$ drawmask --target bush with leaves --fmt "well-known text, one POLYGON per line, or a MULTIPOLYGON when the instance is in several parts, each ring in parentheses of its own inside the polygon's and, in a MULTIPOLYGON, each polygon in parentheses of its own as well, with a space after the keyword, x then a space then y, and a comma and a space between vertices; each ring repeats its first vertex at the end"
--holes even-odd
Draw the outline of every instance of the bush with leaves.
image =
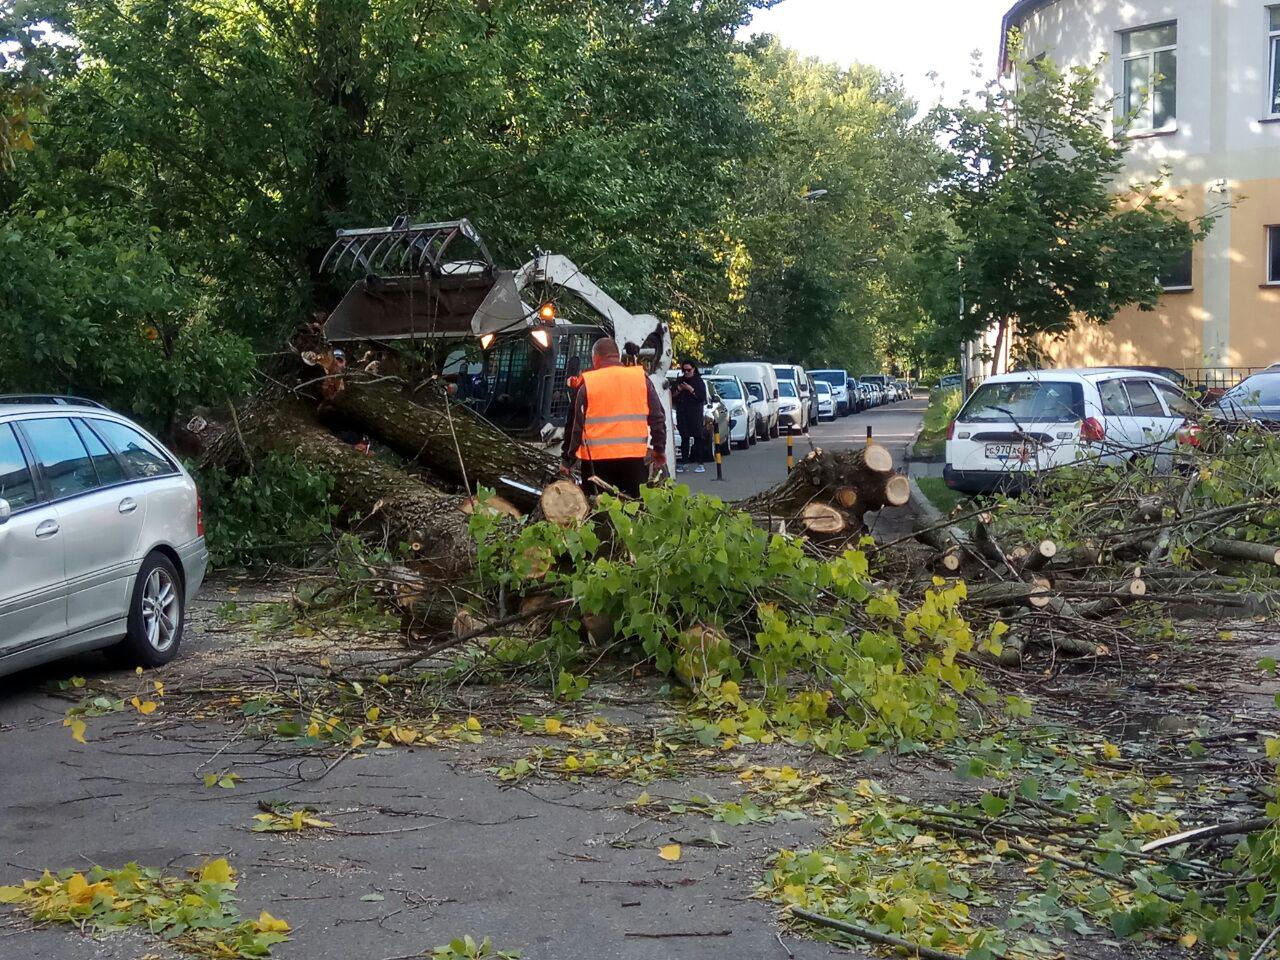
MULTIPOLYGON (((707 718, 698 722, 707 735, 748 742, 784 735, 834 753, 879 744, 949 739, 960 731, 959 698, 969 696, 988 704, 992 696, 975 672, 958 661, 978 644, 957 608, 964 595, 964 584, 929 591, 917 609, 904 609, 894 594, 871 583, 866 555, 855 549, 830 559, 813 556, 800 540, 763 531, 747 515, 682 486, 645 489, 641 502, 602 496, 593 522, 567 528, 544 522, 524 525, 515 537, 490 511, 478 511, 472 521, 484 580, 513 592, 542 592, 575 601, 577 615, 613 624, 615 635, 665 674, 673 674, 698 693, 707 718)), ((558 621, 550 653, 559 672, 568 670, 580 653, 580 619, 558 621)), ((997 650, 999 629, 984 645, 997 650)))
POLYGON ((330 500, 333 478, 313 466, 274 453, 256 460, 252 473, 239 473, 216 467, 202 471, 199 478, 204 501, 207 536, 212 561, 215 566, 254 566, 268 561, 287 562, 300 561, 315 551, 317 545, 331 537, 334 509, 330 500))

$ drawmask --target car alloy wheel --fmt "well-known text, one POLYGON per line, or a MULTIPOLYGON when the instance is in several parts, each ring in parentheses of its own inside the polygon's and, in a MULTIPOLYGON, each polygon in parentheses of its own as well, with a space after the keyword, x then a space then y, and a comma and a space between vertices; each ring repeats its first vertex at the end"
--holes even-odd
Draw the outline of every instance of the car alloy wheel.
POLYGON ((141 611, 143 628, 147 642, 158 652, 165 652, 173 645, 180 624, 181 612, 177 586, 169 572, 162 567, 156 567, 149 573, 141 600, 141 611))

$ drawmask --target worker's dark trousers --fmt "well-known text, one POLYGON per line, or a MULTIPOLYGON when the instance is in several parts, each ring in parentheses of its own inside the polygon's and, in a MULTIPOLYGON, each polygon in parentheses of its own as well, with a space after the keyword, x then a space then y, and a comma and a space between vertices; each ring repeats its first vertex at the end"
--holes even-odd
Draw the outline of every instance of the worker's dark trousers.
POLYGON ((686 464, 691 462, 704 463, 706 459, 706 446, 704 442, 704 426, 703 419, 700 413, 695 411, 691 414, 686 414, 682 411, 677 411, 677 422, 681 437, 681 460, 686 464))
POLYGON ((581 460, 582 467, 583 489, 591 496, 607 490, 589 480, 594 475, 631 497, 639 499, 641 488, 648 479, 649 473, 648 466, 644 458, 624 458, 608 460, 581 460))

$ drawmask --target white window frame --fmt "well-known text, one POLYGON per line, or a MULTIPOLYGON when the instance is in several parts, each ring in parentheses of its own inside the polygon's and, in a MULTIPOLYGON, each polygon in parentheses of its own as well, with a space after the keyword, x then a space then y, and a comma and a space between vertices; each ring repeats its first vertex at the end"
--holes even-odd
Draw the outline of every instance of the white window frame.
POLYGON ((1178 48, 1178 20, 1168 20, 1121 30, 1117 35, 1119 49, 1118 64, 1119 74, 1117 81, 1119 116, 1123 122, 1127 123, 1126 133, 1132 137, 1175 132, 1177 128, 1177 78, 1174 82, 1174 93, 1175 107, 1171 121, 1162 127, 1156 127, 1154 123, 1155 98, 1154 93, 1155 79, 1158 75, 1155 66, 1156 54, 1172 52, 1176 63, 1178 48), (1148 63, 1149 84, 1146 97, 1141 107, 1135 110, 1129 110, 1128 98, 1129 92, 1125 77, 1127 63, 1145 59, 1148 63), (1126 38, 1136 33, 1167 26, 1174 26, 1175 39, 1173 44, 1127 54, 1123 52, 1126 38), (1139 127, 1140 118, 1146 119, 1146 125, 1139 127))
POLYGON ((1280 120, 1280 98, 1276 95, 1280 86, 1280 21, 1273 22, 1276 13, 1280 11, 1280 5, 1271 5, 1266 8, 1268 36, 1268 53, 1269 67, 1267 75, 1268 84, 1267 93, 1267 117, 1280 120))

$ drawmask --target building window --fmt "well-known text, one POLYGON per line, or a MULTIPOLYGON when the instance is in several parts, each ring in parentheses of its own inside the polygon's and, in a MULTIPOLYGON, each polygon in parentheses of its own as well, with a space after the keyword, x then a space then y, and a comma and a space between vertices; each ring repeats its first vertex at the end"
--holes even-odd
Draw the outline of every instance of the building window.
POLYGON ((1158 279, 1164 289, 1168 291, 1185 290, 1193 289, 1192 266, 1193 261, 1192 250, 1189 248, 1182 253, 1174 257, 1165 268, 1159 272, 1158 279))
POLYGON ((1123 73, 1121 87, 1121 111, 1131 133, 1168 131, 1176 128, 1177 34, 1177 26, 1175 22, 1128 31, 1121 34, 1121 60, 1123 73))
POLYGON ((1267 227, 1267 283, 1280 285, 1280 224, 1267 227))
POLYGON ((1280 117, 1280 6, 1268 7, 1269 27, 1270 69, 1269 74, 1269 96, 1268 113, 1274 117, 1280 117))

